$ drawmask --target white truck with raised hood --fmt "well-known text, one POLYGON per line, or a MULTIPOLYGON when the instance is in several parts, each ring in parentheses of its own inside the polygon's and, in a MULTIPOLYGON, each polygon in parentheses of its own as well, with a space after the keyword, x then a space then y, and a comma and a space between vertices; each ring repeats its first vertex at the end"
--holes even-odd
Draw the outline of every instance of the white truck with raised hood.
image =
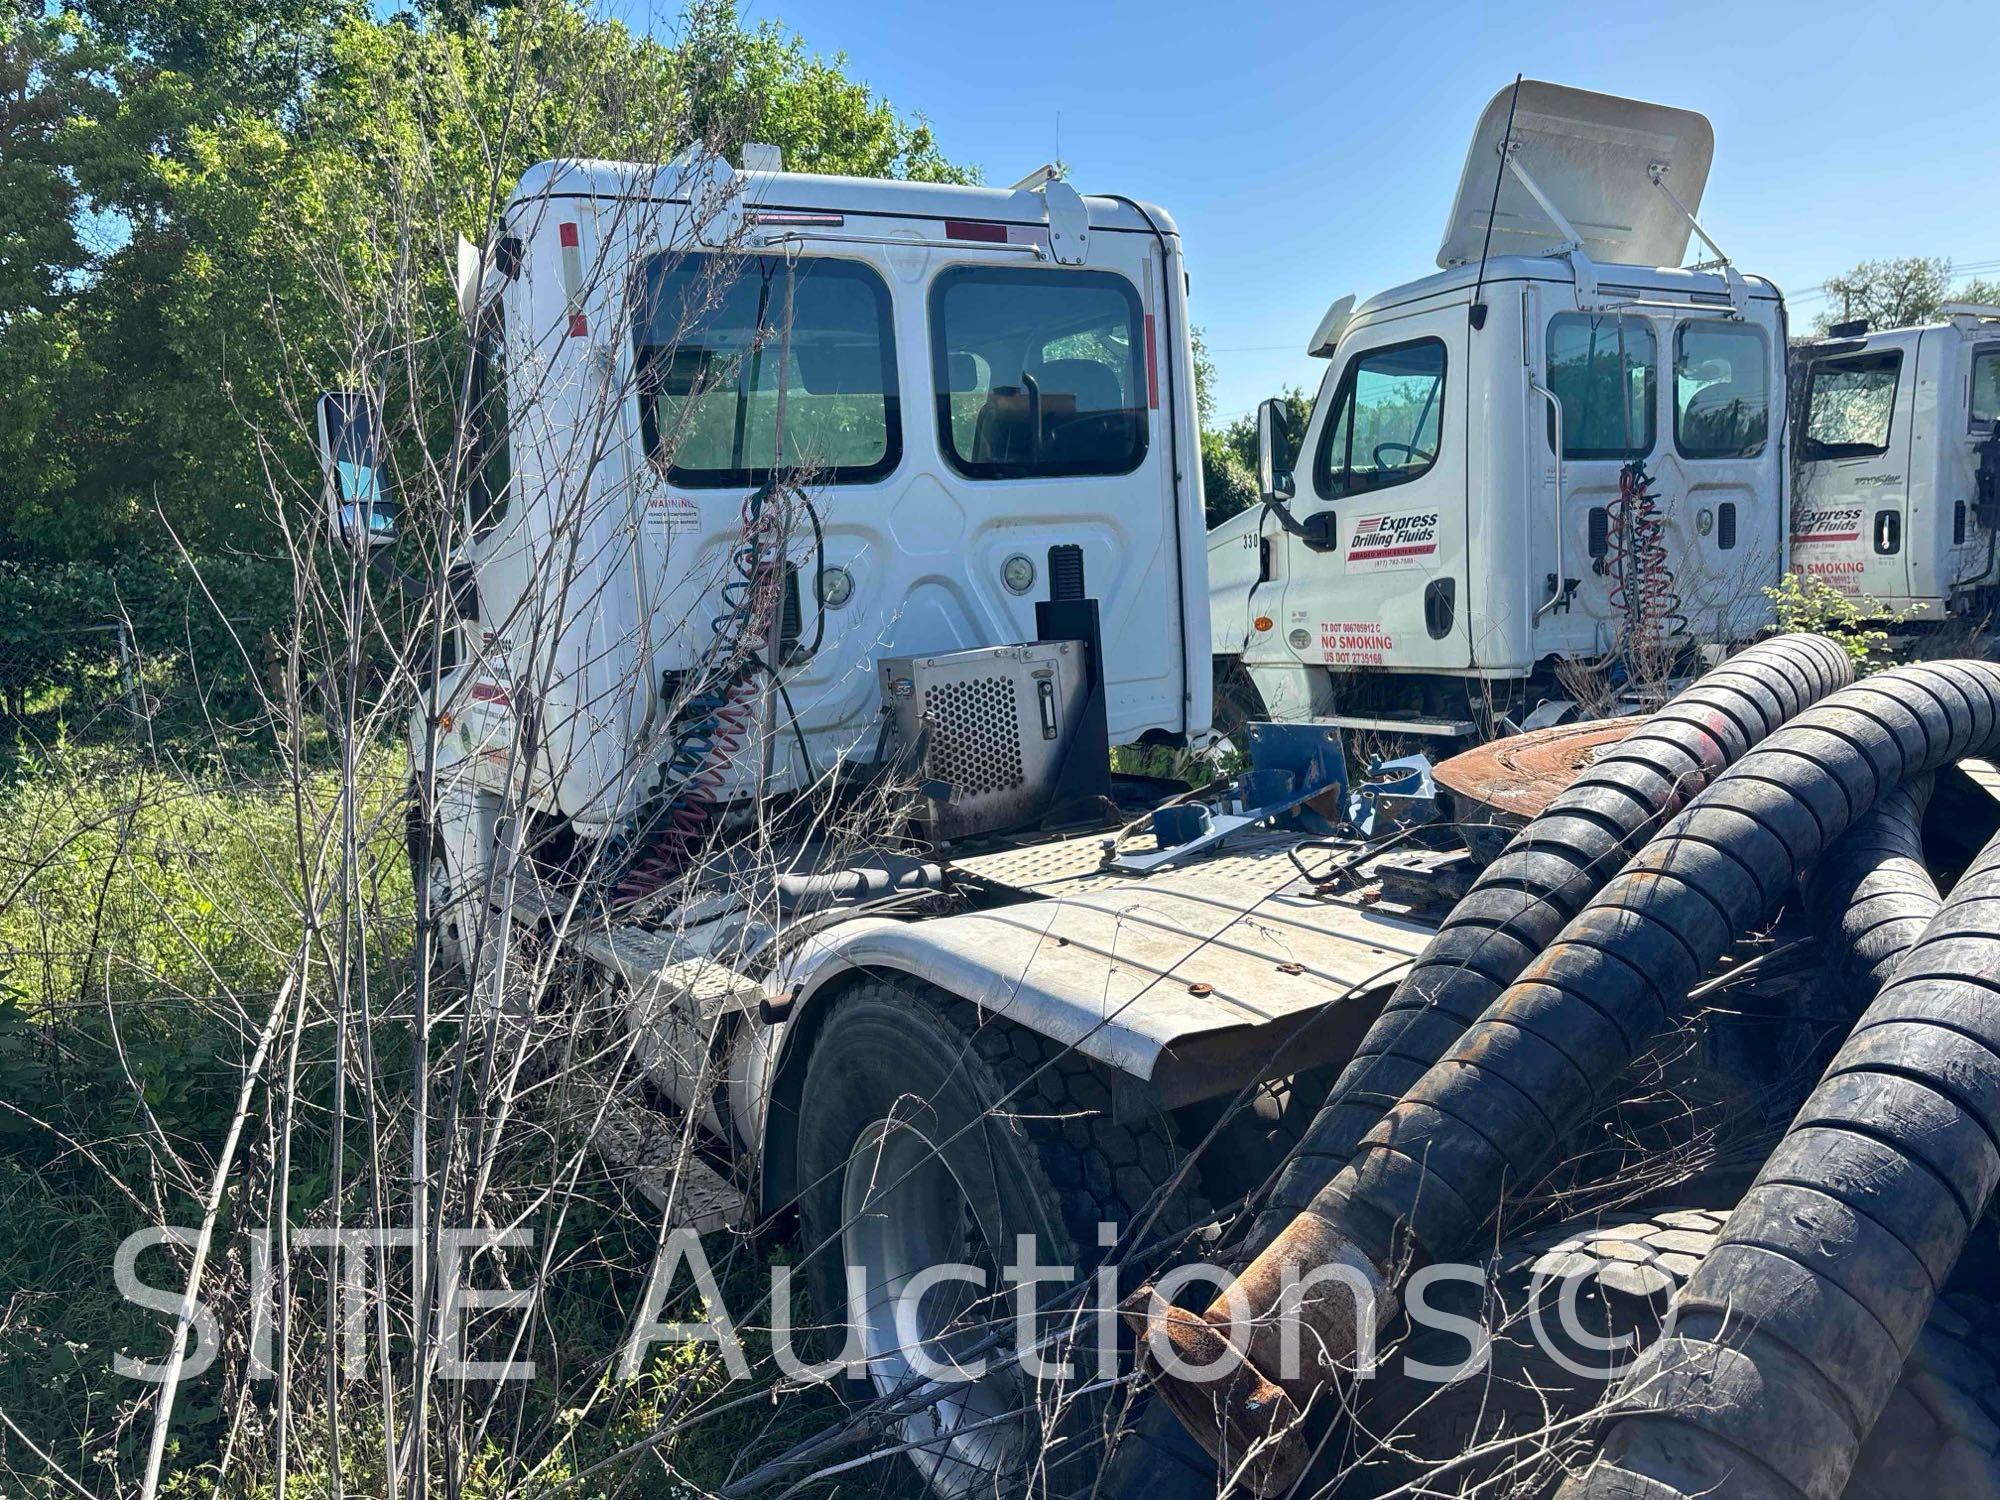
POLYGON ((1306 349, 1329 364, 1301 442, 1284 432, 1282 404, 1259 409, 1263 503, 1209 533, 1211 617, 1220 719, 1317 717, 1356 728, 1467 736, 1560 693, 1557 665, 1605 658, 1633 634, 1696 645, 1745 640, 1767 623, 1784 546, 1786 311, 1778 288, 1731 265, 1696 219, 1714 150, 1709 122, 1690 111, 1527 80, 1497 93, 1479 120, 1433 274, 1366 299, 1335 301, 1306 349), (1680 265, 1696 235, 1711 258, 1680 265))
POLYGON ((1954 303, 1931 325, 1874 331, 1863 325, 1836 325, 1829 336, 1800 346, 1793 361, 1796 411, 1791 544, 1792 570, 1857 599, 1879 603, 1901 623, 1925 624, 1951 619, 1982 620, 1991 614, 2000 582, 2000 425, 2000 307, 1954 303))

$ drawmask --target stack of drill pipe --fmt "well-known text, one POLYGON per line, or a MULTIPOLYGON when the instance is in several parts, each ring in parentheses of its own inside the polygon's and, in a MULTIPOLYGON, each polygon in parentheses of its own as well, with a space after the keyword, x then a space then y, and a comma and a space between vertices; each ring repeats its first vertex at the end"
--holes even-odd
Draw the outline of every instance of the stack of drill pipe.
MULTIPOLYGON (((1180 1355, 1158 1374, 1160 1395, 1227 1466, 1244 1462, 1251 1489, 1275 1494, 1296 1479, 1307 1456, 1300 1416, 1352 1359, 1368 1328, 1394 1310, 1396 1289, 1412 1264, 1453 1259, 1473 1246, 1509 1191, 1535 1182, 1634 1060, 1682 1020, 1689 989, 1745 931, 1767 922, 1821 855, 1854 823, 1900 787, 1941 767, 2000 748, 2000 667, 1978 660, 1904 666, 1839 691, 1790 720, 1720 775, 1604 886, 1364 1137, 1351 1160, 1202 1315, 1157 1309, 1148 1330, 1180 1355), (1220 1345, 1246 1356, 1225 1381, 1203 1381, 1186 1372, 1214 1360, 1220 1345), (1297 1296, 1301 1271, 1316 1283, 1297 1296)), ((1904 966, 1878 1006, 1903 986, 1904 966)), ((1961 906, 1955 897, 1931 930, 1961 906)))
POLYGON ((1795 633, 1753 646, 1705 675, 1604 753, 1513 839, 1453 910, 1390 998, 1282 1171, 1248 1239, 1253 1252, 1267 1245, 1345 1166, 1363 1137, 1642 845, 1720 773, 1803 709, 1853 681, 1853 664, 1842 647, 1822 636, 1795 633))
POLYGON ((1713 1494, 1755 1500, 1835 1500, 1845 1488, 1861 1447, 1886 1405, 1935 1300, 2000 1178, 2000 837, 1969 868, 1914 944, 1890 959, 1891 973, 1724 1227, 1715 1247, 1672 1302, 1670 1331, 1625 1375, 1594 1466, 1565 1486, 1560 1500, 1672 1500, 1713 1494))

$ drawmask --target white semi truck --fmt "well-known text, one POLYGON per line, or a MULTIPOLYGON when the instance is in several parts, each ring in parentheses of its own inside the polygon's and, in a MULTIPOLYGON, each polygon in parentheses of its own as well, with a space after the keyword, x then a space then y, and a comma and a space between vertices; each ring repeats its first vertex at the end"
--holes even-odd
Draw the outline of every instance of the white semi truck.
MULTIPOLYGON (((395 483, 396 455, 418 416, 389 420, 370 371, 318 408, 330 534, 359 555, 445 533, 424 634, 436 645, 409 727, 419 930, 485 1007, 535 1027, 518 979, 553 952, 581 967, 608 1034, 599 1142, 640 1191, 695 1228, 797 1221, 820 1309, 852 1331, 876 1389, 908 1395, 918 1353, 901 1335, 894 1295, 938 1259, 1003 1262, 1032 1233, 1044 1262, 1088 1268, 1187 1223, 1197 1193, 1239 1196, 1277 1164, 1267 1097, 1195 1171, 1184 1156, 1242 1091, 1337 1060, 1365 1018, 1314 1026, 1333 1003, 1373 1004, 1431 930, 1409 903, 1334 899, 1310 886, 1289 854, 1326 825, 1277 828, 1308 795, 1344 791, 1337 743, 1276 733, 1242 789, 1173 812, 1165 844, 1134 822, 1184 787, 1111 773, 1111 745, 1192 737, 1210 724, 1207 597, 1192 359, 1180 240, 1163 211, 1123 197, 1083 197, 1047 170, 1012 190, 788 174, 764 147, 740 169, 697 155, 664 166, 552 161, 528 172, 483 247, 462 247, 458 289, 469 355, 456 440, 395 483), (419 492, 440 485, 463 498, 462 514, 425 518, 419 492)), ((1014 1366, 944 1385, 895 1428, 938 1494, 1010 1492, 1029 1471, 1094 1472, 1103 1443, 1037 1441, 1056 1419, 1014 1366)), ((916 1312, 925 1346, 950 1346, 961 1310, 930 1297, 916 1312)))
MULTIPOLYGON (((701 1230, 793 1224, 821 1318, 849 1334, 891 1445, 938 1495, 1199 1497, 1225 1482, 1164 1405, 1105 1377, 1067 1337, 1077 1306, 1186 1251, 1199 1204, 1238 1205, 1272 1174, 1477 870, 1444 822, 1420 840, 1375 820, 1422 813, 1420 790, 1397 784, 1374 801, 1374 842, 1328 824, 1357 798, 1328 725, 1251 725, 1248 774, 1199 796, 1110 770, 1112 743, 1196 735, 1211 719, 1193 374, 1179 237, 1163 212, 1121 197, 1082 197, 1046 171, 1010 191, 793 175, 756 148, 742 171, 700 156, 659 167, 564 161, 533 168, 458 280, 469 358, 450 444, 403 468, 421 413, 387 423, 375 370, 319 406, 329 534, 360 557, 441 532, 411 744, 418 928, 516 1046, 575 1044, 602 1069, 590 1131, 656 1213, 701 1230), (1001 1357, 955 1366, 992 1343, 999 1270, 1026 1237, 1036 1266, 1073 1268, 1044 1289, 1070 1381, 1001 1357), (576 979, 522 1003, 513 976, 538 970, 576 979), (464 499, 459 517, 423 514, 442 493, 464 499)), ((1596 649, 1614 627, 1589 528, 1636 452, 1677 431, 1671 536, 1684 576, 1764 571, 1780 518, 1755 503, 1781 441, 1753 393, 1777 389, 1783 323, 1774 291, 1730 272, 1610 271, 1577 248, 1565 259, 1501 257, 1354 318, 1312 435, 1341 494, 1296 524, 1369 583, 1380 636, 1416 627, 1438 672, 1465 681, 1559 638, 1596 649), (1553 420, 1559 470, 1534 425, 1489 417, 1501 389, 1553 420), (1540 517, 1480 517, 1474 482, 1500 484, 1540 517), (1513 381, 1460 379, 1475 358, 1513 381), (1658 360, 1686 365, 1669 400, 1658 360), (1582 398, 1610 386, 1615 420, 1582 398), (1442 498, 1402 504, 1435 474, 1442 498)), ((1574 902, 1723 765, 1845 677, 1844 652, 1795 637, 1731 663, 1590 772, 1589 854, 1499 876, 1524 912, 1550 870, 1574 902)), ((1676 143, 1624 114, 1600 138, 1666 151, 1676 143)), ((1771 1079, 1706 1078, 1733 1115, 1771 1079)), ((1319 629, 1324 609, 1286 574, 1284 604, 1319 629)))
POLYGON ((1940 321, 1923 326, 1871 331, 1863 325, 1841 326, 1797 351, 1792 371, 1797 412, 1791 535, 1792 569, 1850 596, 1878 603, 1906 623, 1989 617, 2000 582, 2000 426, 2000 308, 1960 303, 1945 306, 1940 321))
POLYGON ((1329 363, 1304 434, 1286 434, 1277 402, 1260 409, 1264 501, 1209 534, 1212 645, 1222 726, 1257 717, 1312 717, 1356 728, 1456 736, 1488 732, 1497 717, 1564 694, 1556 667, 1606 658, 1624 641, 1723 643, 1746 639, 1767 623, 1785 540, 1785 304, 1774 284, 1733 267, 1696 220, 1714 149, 1709 122, 1692 112, 1528 80, 1497 93, 1478 123, 1433 275, 1329 310, 1306 350, 1329 363), (1696 235, 1711 258, 1680 266, 1696 235))

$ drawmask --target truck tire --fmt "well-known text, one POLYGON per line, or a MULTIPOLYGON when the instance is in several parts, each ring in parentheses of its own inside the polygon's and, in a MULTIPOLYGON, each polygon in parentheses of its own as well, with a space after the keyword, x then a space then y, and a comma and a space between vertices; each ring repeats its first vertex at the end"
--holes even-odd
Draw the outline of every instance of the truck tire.
MULTIPOLYGON (((953 1279, 928 1292, 906 1313, 932 1366, 947 1366, 987 1328, 1013 1317, 1013 1295, 998 1273, 1015 1262, 1016 1236, 1033 1234, 1038 1265, 1072 1267, 1083 1282, 1107 1252, 1099 1225, 1122 1231, 1158 1207, 1148 1240, 1192 1222, 1198 1210, 1165 1119, 1113 1122, 1109 1086, 1083 1056, 916 981, 868 978, 834 1001, 807 1066, 798 1126, 801 1230, 812 1293, 824 1323, 851 1336, 876 1396, 908 1384, 914 1363, 896 1335, 895 1295, 923 1266, 957 1262, 983 1272, 985 1291, 953 1279)), ((899 1434, 933 1495, 1081 1495, 1093 1489, 1103 1447, 1096 1434, 1104 1403, 1066 1396, 1059 1382, 1032 1383, 1010 1366, 900 1423, 899 1434)), ((1083 1318, 1070 1361, 1081 1383, 1096 1377, 1095 1318, 1083 1318)), ((1045 1305, 1062 1284, 1046 1283, 1045 1305)))
POLYGON ((1990 1500, 2000 1493, 2000 1373, 1994 1362, 2000 1347, 2000 1310, 1987 1303, 1948 1295, 1936 1304, 1895 1392, 1863 1445, 1844 1500, 1898 1500, 1912 1496, 1943 1500, 1990 1500))
MULTIPOLYGON (((1728 1214, 1710 1209, 1675 1209, 1580 1231, 1571 1226, 1531 1237, 1497 1255, 1489 1267, 1495 1302, 1484 1305, 1482 1290, 1452 1285, 1463 1296, 1432 1295, 1429 1303, 1444 1312, 1498 1322, 1489 1369, 1447 1386, 1404 1378, 1404 1356, 1443 1366, 1464 1357, 1467 1343, 1455 1332, 1419 1327, 1398 1347, 1360 1403, 1332 1500, 1358 1500, 1410 1483, 1425 1495, 1486 1494, 1500 1471, 1511 1474, 1510 1494, 1545 1495, 1589 1458, 1589 1426, 1554 1427, 1611 1398, 1616 1371, 1592 1374, 1603 1362, 1585 1345, 1566 1339, 1558 1301, 1564 1278, 1574 1277, 1574 1324, 1588 1338, 1622 1341, 1621 1364, 1659 1335, 1670 1300, 1716 1243, 1728 1214), (1496 1445, 1481 1462, 1438 1473, 1439 1466, 1480 1444, 1496 1445)), ((1843 1500, 2000 1499, 2000 1308, 1955 1294, 1940 1301, 1904 1367, 1900 1382, 1850 1478, 1843 1500)))

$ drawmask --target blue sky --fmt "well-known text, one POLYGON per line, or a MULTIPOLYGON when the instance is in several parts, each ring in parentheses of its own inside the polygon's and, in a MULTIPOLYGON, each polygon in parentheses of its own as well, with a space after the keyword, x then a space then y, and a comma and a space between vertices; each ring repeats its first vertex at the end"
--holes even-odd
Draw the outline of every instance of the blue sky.
POLYGON ((1994 5, 1835 1, 1705 6, 1596 4, 1312 3, 1177 5, 1156 0, 971 0, 741 0, 745 20, 779 19, 820 52, 846 52, 851 75, 935 125, 946 151, 1004 185, 1061 152, 1080 191, 1116 191, 1161 203, 1179 222, 1192 272, 1194 313, 1218 365, 1220 414, 1238 413, 1287 382, 1315 385, 1322 367, 1300 351, 1329 302, 1347 290, 1364 296, 1430 271, 1471 130, 1483 103, 1515 73, 1694 108, 1712 119, 1718 147, 1701 218, 1742 269, 1776 279, 1801 325, 1823 306, 1807 289, 1865 257, 1932 253, 2000 275, 2000 110, 1993 105, 2000 36, 1994 5))

